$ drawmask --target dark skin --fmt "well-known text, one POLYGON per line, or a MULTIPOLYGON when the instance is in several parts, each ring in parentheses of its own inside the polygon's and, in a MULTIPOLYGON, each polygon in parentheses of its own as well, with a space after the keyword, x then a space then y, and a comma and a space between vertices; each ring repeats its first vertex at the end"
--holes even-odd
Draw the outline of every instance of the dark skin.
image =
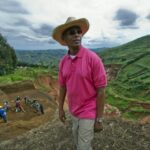
MULTIPOLYGON (((82 33, 78 34, 79 30, 82 30, 78 27, 72 27, 65 31, 62 37, 62 38, 66 43, 69 49, 69 53, 73 55, 76 55, 78 52, 80 48, 81 44, 82 37, 82 33), (70 34, 70 30, 74 31, 75 34, 70 34)), ((102 118, 103 114, 104 107, 105 95, 105 88, 98 88, 97 91, 97 98, 96 105, 97 103, 96 113, 97 117, 98 117, 102 118)), ((61 86, 59 90, 59 117, 62 122, 65 123, 65 119, 66 120, 64 108, 63 109, 66 94, 67 90, 66 92, 66 88, 65 86, 61 86)), ((99 122, 95 121, 94 130, 96 132, 102 131, 103 127, 102 123, 97 123, 99 122)))
POLYGON ((66 118, 64 108, 63 108, 66 94, 66 87, 62 86, 60 86, 59 93, 59 118, 61 121, 61 122, 65 123, 66 118))
POLYGON ((79 30, 82 32, 80 28, 76 26, 76 27, 69 28, 69 29, 65 31, 62 38, 63 38, 63 39, 66 43, 70 51, 69 50, 70 54, 74 55, 77 54, 80 48, 81 44, 82 37, 82 33, 80 34, 77 33, 78 29, 79 30), (73 35, 71 35, 70 32, 73 31, 76 33, 73 35))
MULTIPOLYGON (((98 88, 97 91, 97 95, 96 106, 97 106, 96 111, 97 115, 96 113, 97 117, 98 118, 102 118, 104 110, 105 98, 105 88, 98 88)), ((103 130, 103 126, 102 123, 100 123, 96 121, 95 120, 94 131, 97 132, 102 131, 103 130)))

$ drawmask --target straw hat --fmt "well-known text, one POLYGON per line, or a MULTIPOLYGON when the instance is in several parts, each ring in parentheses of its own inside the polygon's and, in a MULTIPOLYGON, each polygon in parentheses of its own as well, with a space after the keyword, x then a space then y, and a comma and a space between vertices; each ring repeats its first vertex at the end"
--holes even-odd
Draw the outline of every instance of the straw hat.
POLYGON ((53 39, 54 39, 62 45, 66 45, 65 41, 62 39, 62 35, 65 30, 73 26, 78 26, 80 27, 82 31, 82 35, 83 35, 88 31, 89 27, 89 23, 87 19, 83 18, 77 19, 74 17, 68 17, 67 21, 65 23, 58 26, 54 29, 52 35, 53 39))

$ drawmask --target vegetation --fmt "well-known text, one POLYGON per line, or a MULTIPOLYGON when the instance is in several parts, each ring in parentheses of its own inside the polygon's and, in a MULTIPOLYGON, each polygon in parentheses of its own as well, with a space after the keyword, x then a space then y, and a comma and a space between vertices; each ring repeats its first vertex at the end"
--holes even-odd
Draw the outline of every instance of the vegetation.
POLYGON ((150 51, 150 35, 143 37, 128 43, 121 46, 109 49, 106 50, 98 54, 103 58, 105 64, 118 64, 121 66, 119 70, 115 79, 116 80, 110 81, 109 86, 107 90, 108 100, 109 103, 116 106, 122 111, 124 116, 127 117, 136 118, 141 116, 149 114, 150 112, 145 109, 141 109, 140 106, 133 110, 131 107, 128 111, 128 108, 132 102, 132 101, 139 102, 143 102, 149 104, 150 104, 150 91, 149 87, 150 83, 150 65, 149 61, 150 51))
POLYGON ((22 81, 27 80, 33 80, 37 77, 42 74, 48 74, 53 76, 51 77, 56 77, 57 75, 57 71, 55 70, 50 70, 46 68, 42 67, 19 67, 17 68, 16 68, 14 72, 11 74, 6 75, 4 76, 0 76, 0 85, 5 84, 9 84, 22 81))
POLYGON ((16 66, 17 63, 17 59, 14 49, 7 43, 6 38, 5 40, 1 34, 0 35, 0 75, 2 75, 12 72, 16 66))
POLYGON ((61 58, 66 52, 67 51, 62 49, 58 49, 54 50, 53 49, 49 50, 16 50, 16 54, 18 58, 18 61, 22 63, 33 65, 48 66, 52 68, 57 68, 58 66, 59 61, 61 58))
MULTIPOLYGON (((23 66, 29 65, 32 66, 30 65, 41 66, 47 66, 53 68, 58 68, 58 64, 61 58, 66 54, 66 50, 62 49, 51 49, 47 50, 16 50, 16 54, 19 62, 18 65, 23 66)), ((101 51, 102 51, 106 48, 97 49, 99 48, 95 49, 97 48, 93 49, 92 50, 96 52, 101 51)))
MULTIPOLYGON (((150 35, 146 36, 138 39, 123 45, 114 48, 106 49, 102 48, 98 54, 103 60, 105 65, 109 65, 113 67, 115 65, 120 66, 115 79, 109 82, 107 90, 107 97, 108 103, 115 106, 119 108, 122 113, 124 117, 129 117, 135 119, 139 118, 150 113, 148 110, 140 106, 133 106, 131 110, 130 105, 134 102, 140 102, 150 104, 150 91, 149 87, 150 83, 150 66, 149 62, 150 48, 150 35)), ((12 68, 16 66, 16 61, 18 66, 13 73, 0 77, 0 84, 11 83, 26 80, 32 80, 41 74, 49 74, 53 77, 57 78, 58 68, 58 64, 60 60, 66 52, 65 50, 35 50, 25 51, 27 50, 22 51, 17 50, 16 53, 18 59, 18 63, 15 54, 13 50, 13 58, 11 62, 10 60, 12 59, 8 59, 10 64, 5 63, 4 64, 6 58, 7 61, 6 54, 4 56, 4 51, 7 48, 3 48, 3 50, 0 49, 0 57, 4 59, 0 59, 0 67, 3 69, 7 70, 7 65, 10 70, 12 63, 12 68), (6 64, 5 67, 2 66, 6 64)), ((8 43, 3 39, 1 43, 8 43)), ((97 52, 97 48, 93 51, 97 52)))

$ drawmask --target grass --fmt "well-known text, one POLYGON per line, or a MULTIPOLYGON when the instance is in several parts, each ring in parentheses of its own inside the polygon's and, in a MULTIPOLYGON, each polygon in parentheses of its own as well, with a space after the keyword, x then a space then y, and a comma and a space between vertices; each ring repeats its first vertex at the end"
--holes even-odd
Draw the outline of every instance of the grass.
POLYGON ((120 69, 119 69, 116 77, 114 81, 108 84, 113 88, 113 94, 110 90, 109 93, 115 97, 116 94, 120 95, 123 98, 137 99, 146 102, 150 101, 150 93, 149 89, 150 81, 150 69, 149 65, 150 47, 150 36, 148 35, 135 40, 120 46, 108 49, 104 51, 99 53, 99 54, 103 59, 105 64, 122 64, 120 69))
POLYGON ((107 101, 109 104, 114 106, 118 108, 121 112, 125 111, 128 107, 129 101, 124 100, 119 98, 115 98, 115 97, 109 95, 107 99, 107 101))
POLYGON ((130 109, 130 103, 135 101, 136 102, 140 102, 140 100, 127 97, 126 97, 120 93, 118 93, 113 87, 112 89, 113 85, 109 85, 107 88, 106 93, 107 97, 107 101, 109 104, 118 108, 122 115, 121 116, 125 118, 127 118, 133 120, 137 120, 141 118, 150 114, 150 110, 144 109, 143 107, 139 106, 138 107, 132 106, 130 109))
POLYGON ((139 120, 148 115, 149 113, 143 111, 141 112, 129 111, 124 113, 123 112, 122 117, 123 117, 127 119, 134 120, 139 120))
POLYGON ((15 69, 14 73, 3 76, 0 76, 0 83, 1 85, 5 84, 9 84, 18 82, 26 80, 33 80, 37 77, 42 74, 47 74, 51 75, 56 76, 56 72, 54 70, 53 72, 47 69, 48 68, 34 67, 35 68, 31 67, 25 67, 23 68, 19 68, 15 69))

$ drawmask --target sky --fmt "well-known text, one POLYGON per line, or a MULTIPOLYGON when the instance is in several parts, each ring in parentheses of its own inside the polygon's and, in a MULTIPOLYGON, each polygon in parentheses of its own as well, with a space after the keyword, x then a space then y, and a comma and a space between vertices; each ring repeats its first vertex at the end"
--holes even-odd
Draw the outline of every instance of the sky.
POLYGON ((15 49, 25 50, 38 49, 50 49, 65 48, 58 43, 52 39, 51 35, 54 28, 59 25, 65 23, 68 17, 85 18, 89 20, 90 26, 89 30, 83 38, 82 43, 87 47, 91 48, 112 47, 117 46, 135 39, 146 35, 150 34, 150 0, 31 0, 0 0, 0 33, 6 38, 8 43, 15 49))

